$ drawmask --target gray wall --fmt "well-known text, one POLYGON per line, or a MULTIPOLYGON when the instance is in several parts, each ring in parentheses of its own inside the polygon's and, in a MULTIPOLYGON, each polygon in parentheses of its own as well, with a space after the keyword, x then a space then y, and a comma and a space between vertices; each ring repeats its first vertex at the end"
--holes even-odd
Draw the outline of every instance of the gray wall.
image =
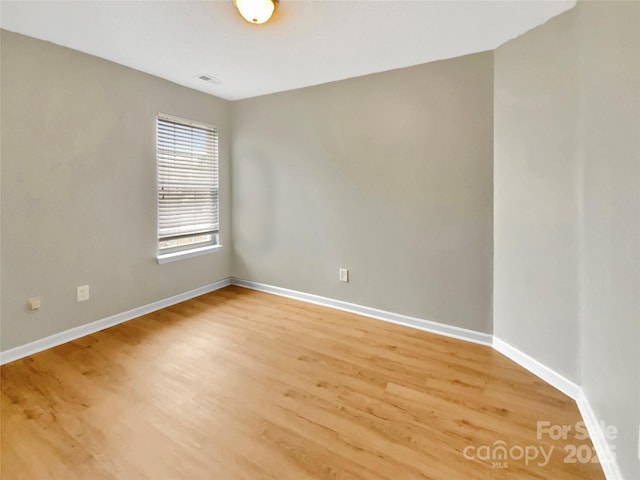
POLYGON ((2 99, 1 115, 2 201, 2 350, 192 289, 228 276, 230 272, 229 102, 97 58, 31 38, 2 31, 2 99), (222 252, 162 265, 156 264, 156 191, 155 118, 159 111, 215 124, 220 128, 221 210, 222 252), (91 300, 79 304, 75 300, 75 286, 90 284, 91 300), (29 313, 26 308, 27 296, 42 296, 42 310, 29 313))
POLYGON ((613 442, 624 478, 640 478, 640 466, 637 456, 640 411, 640 117, 640 4, 632 2, 580 2, 577 7, 495 51, 495 220, 494 334, 580 383, 599 419, 619 429, 618 438, 613 442))
POLYGON ((627 480, 640 479, 640 462, 638 458, 640 418, 640 2, 594 3, 581 4, 577 13, 581 51, 581 119, 583 162, 583 229, 582 264, 583 312, 581 339, 581 357, 582 387, 601 420, 617 426, 620 432, 615 443, 620 466, 627 480))
POLYGON ((485 332, 491 332, 492 234, 492 129, 493 65, 491 53, 482 53, 233 103, 233 191, 234 276, 485 332), (338 268, 348 267, 351 277, 348 284, 338 282, 338 268))
POLYGON ((495 50, 494 193, 494 334, 500 338, 575 381, 579 381, 578 356, 579 345, 578 324, 578 217, 579 207, 577 126, 579 101, 577 82, 578 55, 572 31, 573 17, 571 13, 555 17, 546 24, 495 50))

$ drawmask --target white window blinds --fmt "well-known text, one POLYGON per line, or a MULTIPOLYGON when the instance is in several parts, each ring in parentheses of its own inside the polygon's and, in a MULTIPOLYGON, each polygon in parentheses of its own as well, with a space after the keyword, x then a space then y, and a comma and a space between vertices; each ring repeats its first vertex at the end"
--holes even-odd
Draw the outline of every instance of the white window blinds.
POLYGON ((159 250, 166 252, 201 246, 205 244, 217 244, 219 224, 218 183, 218 139, 217 130, 213 127, 162 114, 157 118, 158 197, 158 232, 159 250))

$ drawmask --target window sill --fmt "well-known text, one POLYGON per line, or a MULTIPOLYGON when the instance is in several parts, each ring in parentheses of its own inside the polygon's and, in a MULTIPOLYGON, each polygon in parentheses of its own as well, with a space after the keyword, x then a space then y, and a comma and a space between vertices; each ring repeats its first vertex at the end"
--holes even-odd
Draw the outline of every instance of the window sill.
POLYGON ((157 257, 157 263, 162 264, 184 259, 194 257, 211 253, 215 252, 221 249, 223 245, 210 245, 208 246, 181 251, 164 254, 159 254, 157 257))

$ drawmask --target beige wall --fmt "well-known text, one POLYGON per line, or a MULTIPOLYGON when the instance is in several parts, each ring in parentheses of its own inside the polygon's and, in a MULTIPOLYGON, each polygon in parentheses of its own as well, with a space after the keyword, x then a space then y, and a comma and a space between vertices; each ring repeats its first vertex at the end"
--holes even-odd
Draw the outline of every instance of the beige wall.
POLYGON ((2 31, 2 108, 1 115, 2 205, 2 350, 4 350, 225 278, 230 274, 229 102, 88 55, 9 32, 2 31), (220 129, 221 210, 222 252, 163 265, 156 264, 156 195, 155 116, 160 111, 217 125, 220 129), (91 300, 79 304, 75 300, 75 286, 90 284, 91 300), (42 296, 42 310, 29 313, 26 308, 27 297, 37 295, 42 296))
POLYGON ((637 456, 640 415, 640 19, 640 2, 579 2, 577 7, 495 51, 495 220, 494 334, 580 383, 599 420, 618 428, 618 436, 613 442, 620 469, 626 479, 640 478, 640 463, 637 456))
POLYGON ((492 53, 482 53, 233 103, 233 196, 234 276, 480 331, 491 332, 492 219, 492 53), (338 282, 338 268, 347 267, 352 275, 348 284, 338 282))

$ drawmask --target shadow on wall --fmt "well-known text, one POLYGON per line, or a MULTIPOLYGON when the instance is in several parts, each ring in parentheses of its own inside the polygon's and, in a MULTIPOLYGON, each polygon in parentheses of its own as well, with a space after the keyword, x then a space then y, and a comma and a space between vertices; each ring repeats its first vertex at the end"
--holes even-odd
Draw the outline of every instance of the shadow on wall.
POLYGON ((234 208, 241 212, 250 209, 254 210, 254 216, 237 216, 233 226, 234 234, 234 248, 237 261, 242 264, 242 249, 249 249, 253 254, 264 255, 272 248, 274 240, 274 215, 277 215, 277 211, 274 207, 274 196, 277 192, 273 175, 272 162, 260 154, 252 152, 244 153, 240 152, 237 156, 237 161, 234 166, 234 181, 240 190, 252 192, 251 203, 247 202, 247 197, 239 196, 233 198, 234 208))

